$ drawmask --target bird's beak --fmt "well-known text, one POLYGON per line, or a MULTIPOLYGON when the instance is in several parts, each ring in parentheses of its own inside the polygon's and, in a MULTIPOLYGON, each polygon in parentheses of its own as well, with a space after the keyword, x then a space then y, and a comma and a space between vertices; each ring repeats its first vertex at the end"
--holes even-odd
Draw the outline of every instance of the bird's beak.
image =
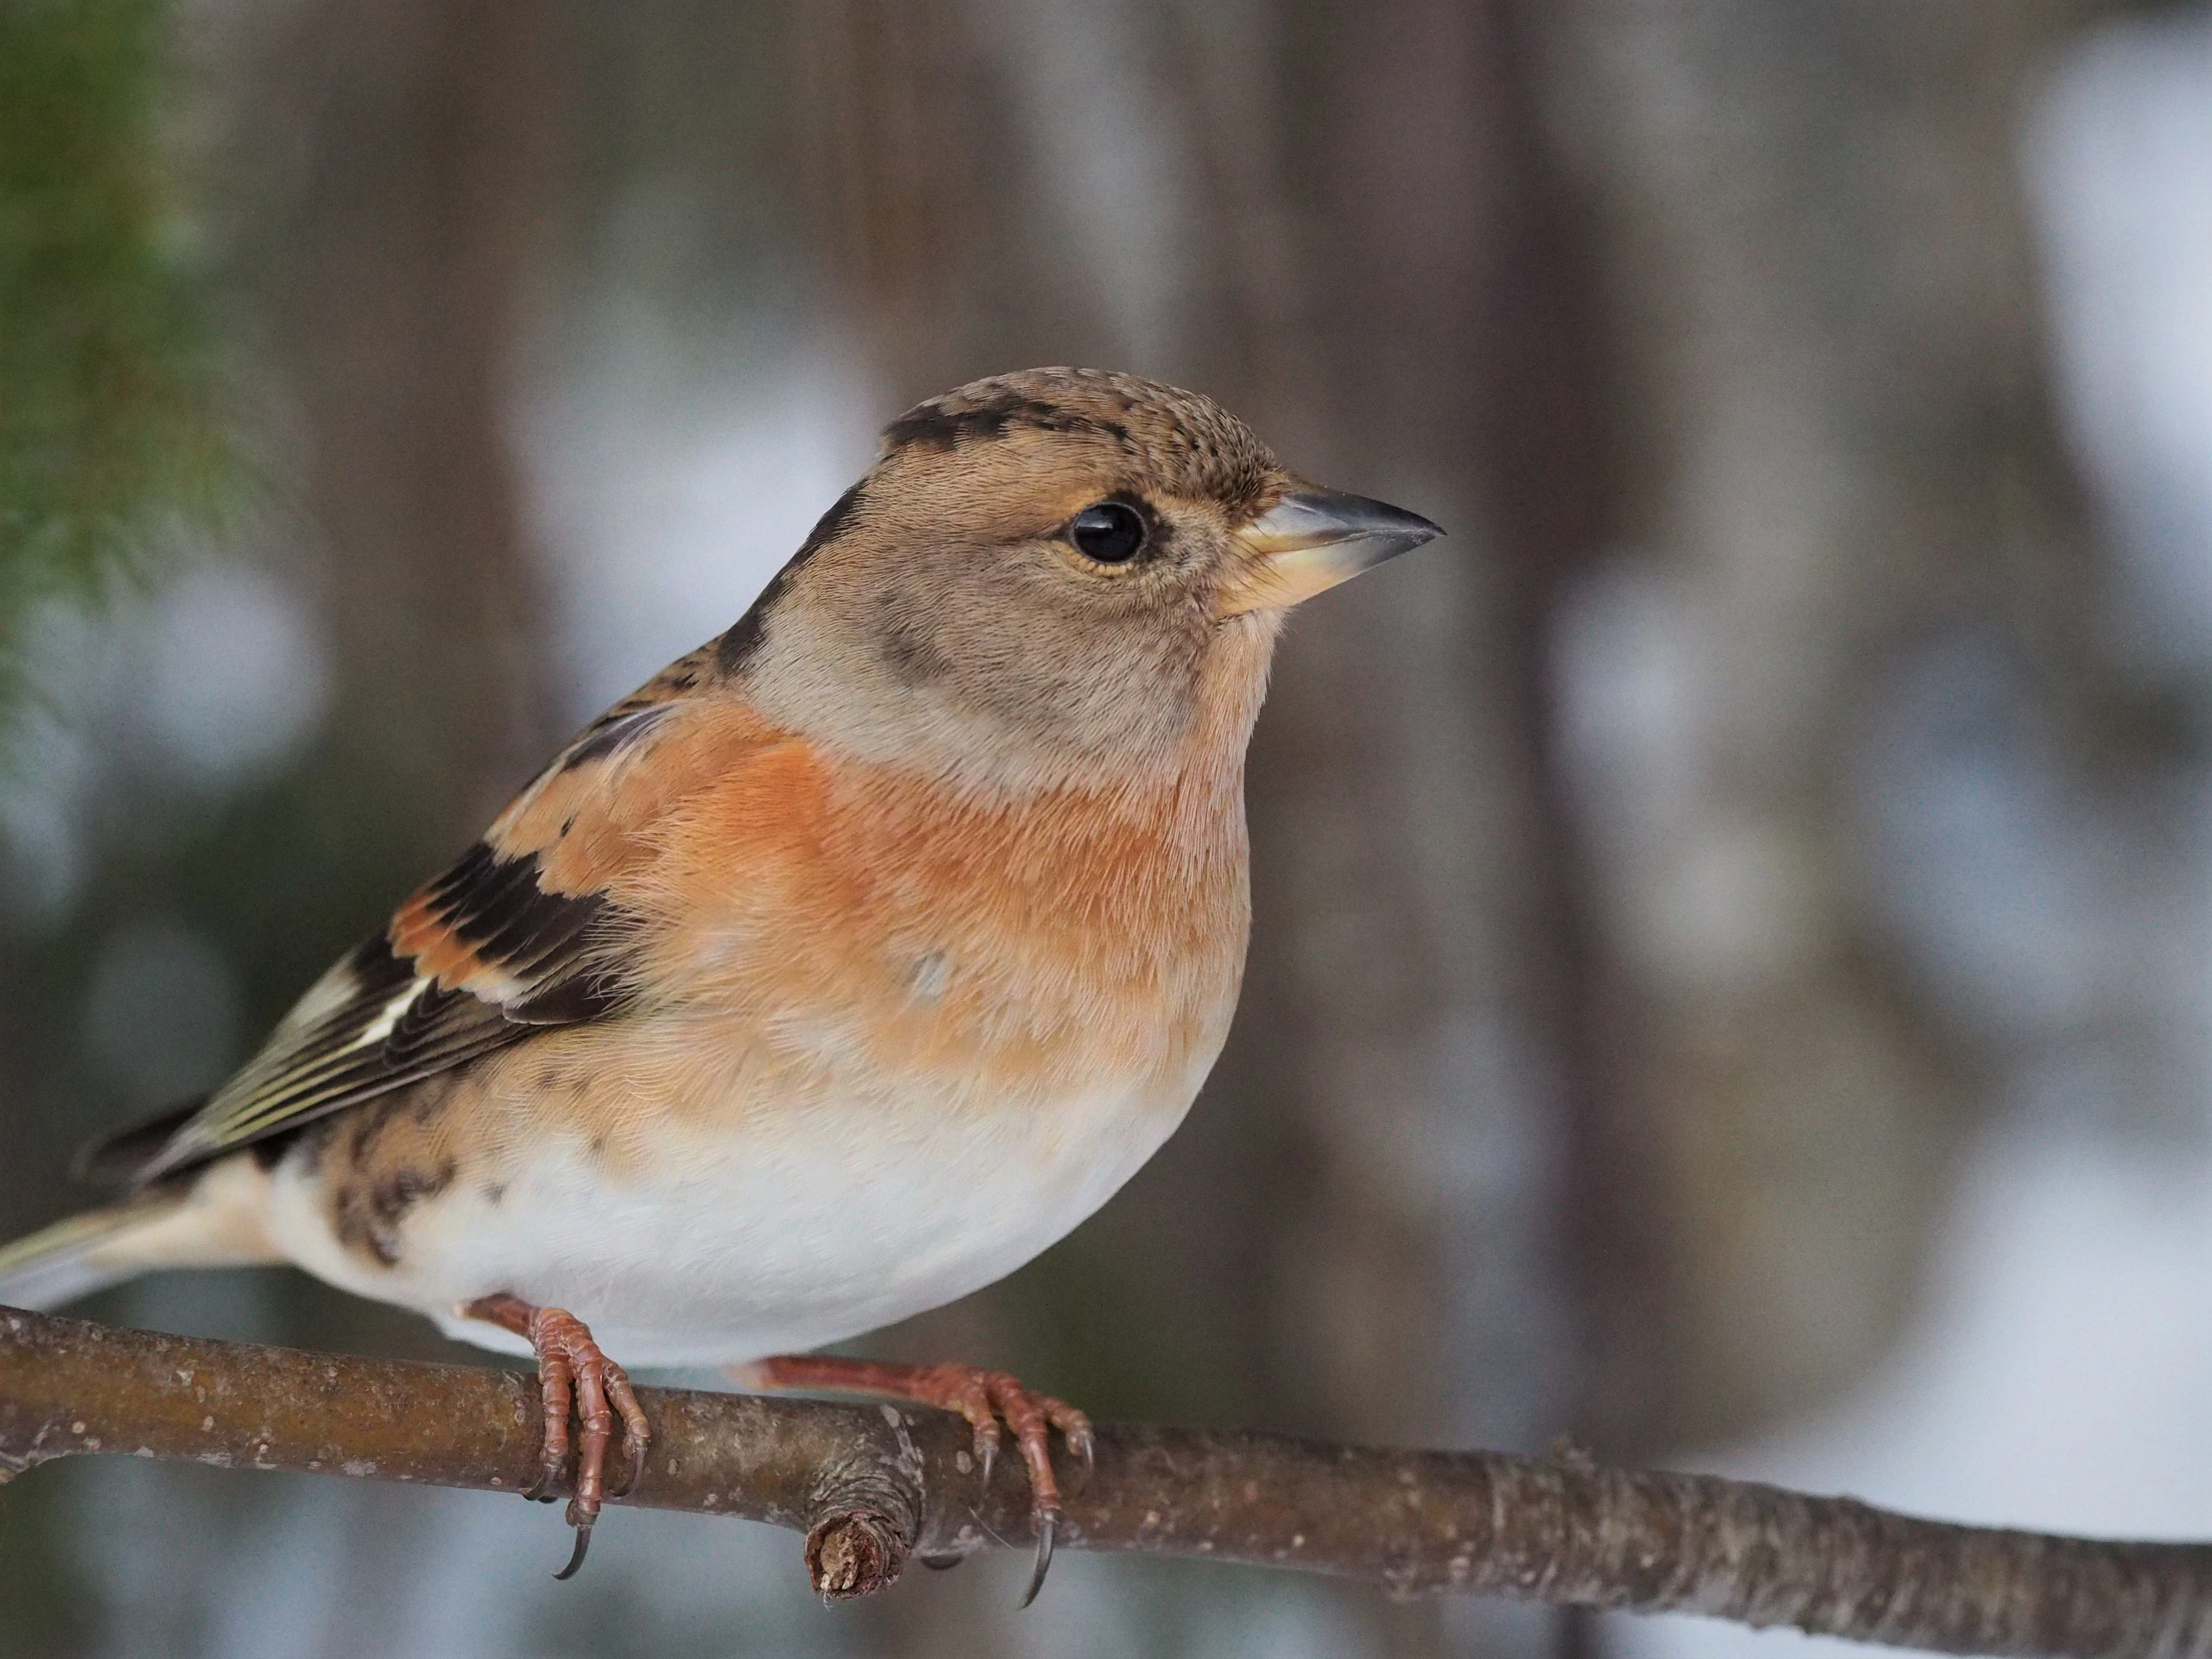
POLYGON ((1288 608, 1443 533, 1439 526, 1418 515, 1365 497, 1327 491, 1294 491, 1234 535, 1252 556, 1219 592, 1215 611, 1224 617, 1256 610, 1288 608))

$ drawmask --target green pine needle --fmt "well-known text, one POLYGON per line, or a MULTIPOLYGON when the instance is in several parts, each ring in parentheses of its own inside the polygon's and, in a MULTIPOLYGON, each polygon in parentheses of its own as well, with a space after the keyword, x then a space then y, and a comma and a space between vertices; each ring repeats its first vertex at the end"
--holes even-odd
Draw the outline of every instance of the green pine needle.
POLYGON ((205 316, 203 281, 188 262, 175 190, 155 137, 168 88, 171 0, 8 0, 0 6, 0 681, 20 690, 23 622, 34 605, 52 597, 96 601, 118 580, 138 576, 179 526, 216 524, 240 469, 219 409, 222 396, 205 316))

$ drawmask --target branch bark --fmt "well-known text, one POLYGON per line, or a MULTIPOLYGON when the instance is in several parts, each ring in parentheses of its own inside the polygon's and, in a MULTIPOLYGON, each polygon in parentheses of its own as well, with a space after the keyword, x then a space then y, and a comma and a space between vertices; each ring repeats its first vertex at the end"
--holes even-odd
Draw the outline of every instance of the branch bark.
MULTIPOLYGON (((1689 1613, 1941 1652, 2141 1659, 2212 1659, 2212 1545, 2101 1541, 1921 1521, 1861 1504, 1711 1477, 1602 1468, 1583 1458, 1332 1447, 1254 1431, 1100 1425, 1097 1473, 1070 1501, 1060 1547, 1197 1557, 1326 1573, 1370 1582, 1397 1594, 1501 1593, 1571 1607, 1689 1613)), ((503 1370, 326 1355, 126 1330, 0 1309, 0 1480, 70 1455, 127 1455, 515 1492, 532 1480, 540 1432, 534 1379, 503 1370)), ((804 1532, 814 1587, 828 1600, 865 1595, 890 1584, 911 1553, 939 1558, 1029 1540, 1025 1493, 1016 1460, 1003 1459, 988 1492, 980 1490, 964 1424, 939 1413, 640 1388, 655 1435, 647 1470, 627 1504, 759 1520, 804 1532)))

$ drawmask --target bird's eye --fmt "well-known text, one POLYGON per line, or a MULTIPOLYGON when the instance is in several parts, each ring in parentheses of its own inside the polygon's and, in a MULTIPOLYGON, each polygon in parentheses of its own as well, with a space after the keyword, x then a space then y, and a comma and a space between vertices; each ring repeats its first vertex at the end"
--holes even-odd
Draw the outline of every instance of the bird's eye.
POLYGON ((1135 508, 1121 501, 1109 500, 1097 502, 1079 512, 1069 523, 1068 536, 1073 545, 1086 557, 1103 563, 1117 564, 1127 562, 1141 550, 1148 535, 1146 520, 1135 508))

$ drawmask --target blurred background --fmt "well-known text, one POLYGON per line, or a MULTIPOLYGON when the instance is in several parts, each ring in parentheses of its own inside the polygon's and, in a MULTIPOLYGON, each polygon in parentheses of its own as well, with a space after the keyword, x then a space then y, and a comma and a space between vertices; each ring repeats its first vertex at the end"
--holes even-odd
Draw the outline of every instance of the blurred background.
MULTIPOLYGON (((1256 938, 1236 1035, 1186 1128, 1100 1217, 1004 1285, 862 1346, 1003 1364, 1102 1414, 1266 1426, 1333 1437, 1541 1449, 1565 1434, 1604 1456, 1756 1474, 1956 1517, 2142 1535, 2212 1534, 2212 8, 2057 0, 673 0, 622 8, 569 0, 0 0, 0 1235, 64 1212, 76 1144, 217 1081, 313 975, 460 848, 568 729, 737 616, 912 400, 981 374, 1044 362, 1121 367, 1213 392, 1309 475, 1421 510, 1452 536, 1299 614, 1251 755, 1256 938)), ((1413 1603, 1261 1571, 1064 1556, 1038 1607, 1015 1614, 1021 1562, 992 1559, 831 1612, 810 1599, 794 1537, 741 1524, 617 1512, 572 1586, 557 1516, 495 1498, 106 1462, 58 1466, 0 1491, 0 1655, 1684 1656, 1799 1649, 1690 1620, 1586 1620, 1493 1602, 1413 1603)), ((149 1280, 88 1305, 111 1321, 386 1354, 455 1355, 421 1323, 273 1270, 149 1280)))

